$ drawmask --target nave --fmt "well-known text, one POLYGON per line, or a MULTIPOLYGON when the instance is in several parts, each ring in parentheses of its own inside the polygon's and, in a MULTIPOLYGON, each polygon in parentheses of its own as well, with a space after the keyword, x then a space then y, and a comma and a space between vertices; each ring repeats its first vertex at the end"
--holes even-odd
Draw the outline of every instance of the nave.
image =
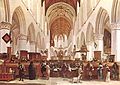
POLYGON ((0 81, 4 81, 15 82, 15 81, 23 83, 26 81, 31 81, 28 79, 33 79, 33 83, 38 81, 42 82, 43 81, 47 82, 56 80, 65 82, 69 83, 62 78, 66 78, 65 80, 73 80, 78 77, 83 83, 80 84, 86 84, 90 80, 91 83, 95 81, 95 84, 103 82, 104 84, 109 83, 104 81, 109 80, 110 84, 114 84, 111 82, 119 82, 120 77, 120 9, 120 0, 0 0, 0 81))

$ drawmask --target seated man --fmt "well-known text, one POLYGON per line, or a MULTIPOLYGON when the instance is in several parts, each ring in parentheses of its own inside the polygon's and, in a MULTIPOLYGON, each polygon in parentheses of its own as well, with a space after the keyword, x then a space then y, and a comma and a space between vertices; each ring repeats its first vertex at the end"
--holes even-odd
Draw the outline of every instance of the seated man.
POLYGON ((10 62, 15 62, 15 57, 13 56, 11 56, 10 62))

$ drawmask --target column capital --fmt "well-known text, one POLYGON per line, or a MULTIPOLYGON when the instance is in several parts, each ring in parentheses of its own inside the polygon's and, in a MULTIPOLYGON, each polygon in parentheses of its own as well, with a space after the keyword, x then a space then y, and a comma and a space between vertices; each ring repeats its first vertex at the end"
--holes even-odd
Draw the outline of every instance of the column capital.
POLYGON ((0 25, 0 29, 4 28, 5 29, 9 29, 9 31, 12 26, 10 23, 6 22, 1 22, 0 25))
POLYGON ((88 45, 92 45, 93 41, 89 41, 85 44, 88 45))
POLYGON ((111 29, 114 29, 112 30, 117 29, 115 30, 120 29, 120 23, 112 23, 111 25, 111 29))
POLYGON ((104 35, 102 34, 95 34, 95 39, 98 40, 102 40, 104 35))
POLYGON ((19 40, 27 40, 27 35, 21 34, 17 37, 19 37, 19 40))
POLYGON ((37 42, 33 41, 30 41, 30 44, 35 44, 37 42))

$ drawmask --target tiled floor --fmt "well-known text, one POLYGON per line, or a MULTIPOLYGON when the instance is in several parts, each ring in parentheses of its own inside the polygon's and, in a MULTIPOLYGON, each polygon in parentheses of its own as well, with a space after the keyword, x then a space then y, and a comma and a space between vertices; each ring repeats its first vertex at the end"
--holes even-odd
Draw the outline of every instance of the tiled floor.
POLYGON ((51 78, 48 80, 43 80, 39 79, 35 80, 29 80, 25 79, 24 81, 18 81, 18 79, 13 81, 8 82, 2 81, 0 81, 0 83, 6 83, 1 85, 10 85, 8 84, 13 85, 18 85, 22 84, 25 85, 23 84, 28 85, 120 85, 120 81, 109 81, 111 82, 97 81, 94 80, 90 81, 81 81, 81 83, 73 83, 69 82, 72 80, 70 79, 56 78, 51 78))

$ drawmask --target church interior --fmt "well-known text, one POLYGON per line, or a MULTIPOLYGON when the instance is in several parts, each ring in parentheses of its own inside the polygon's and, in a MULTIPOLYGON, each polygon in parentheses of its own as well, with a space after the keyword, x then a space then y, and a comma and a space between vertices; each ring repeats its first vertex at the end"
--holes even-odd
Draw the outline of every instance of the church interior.
MULTIPOLYGON (((113 83, 109 85, 113 85, 114 81, 119 82, 120 74, 120 69, 119 71, 120 63, 120 0, 0 0, 0 81, 15 81, 19 78, 20 74, 20 70, 18 67, 18 63, 23 64, 25 69, 24 74, 25 79, 29 80, 30 74, 33 76, 35 73, 35 80, 40 79, 38 80, 42 82, 41 80, 49 81, 53 78, 52 82, 58 78, 63 79, 65 78, 73 82, 80 76, 80 81, 83 81, 83 85, 90 80, 91 84, 92 85, 92 81, 99 83, 98 80, 107 81, 106 78, 110 72, 109 78, 113 83), (29 69, 31 61, 33 65, 35 71, 33 75, 33 69, 32 74, 30 73, 32 68, 29 69), (46 71, 41 70, 44 63, 46 71), (101 73, 97 72, 101 69, 101 73), (80 67, 80 73, 78 72, 80 67)), ((53 85, 62 85, 60 83, 56 84, 50 84, 53 85)), ((44 85, 50 85, 49 83, 44 85)), ((73 84, 68 84, 71 85, 73 84)))

